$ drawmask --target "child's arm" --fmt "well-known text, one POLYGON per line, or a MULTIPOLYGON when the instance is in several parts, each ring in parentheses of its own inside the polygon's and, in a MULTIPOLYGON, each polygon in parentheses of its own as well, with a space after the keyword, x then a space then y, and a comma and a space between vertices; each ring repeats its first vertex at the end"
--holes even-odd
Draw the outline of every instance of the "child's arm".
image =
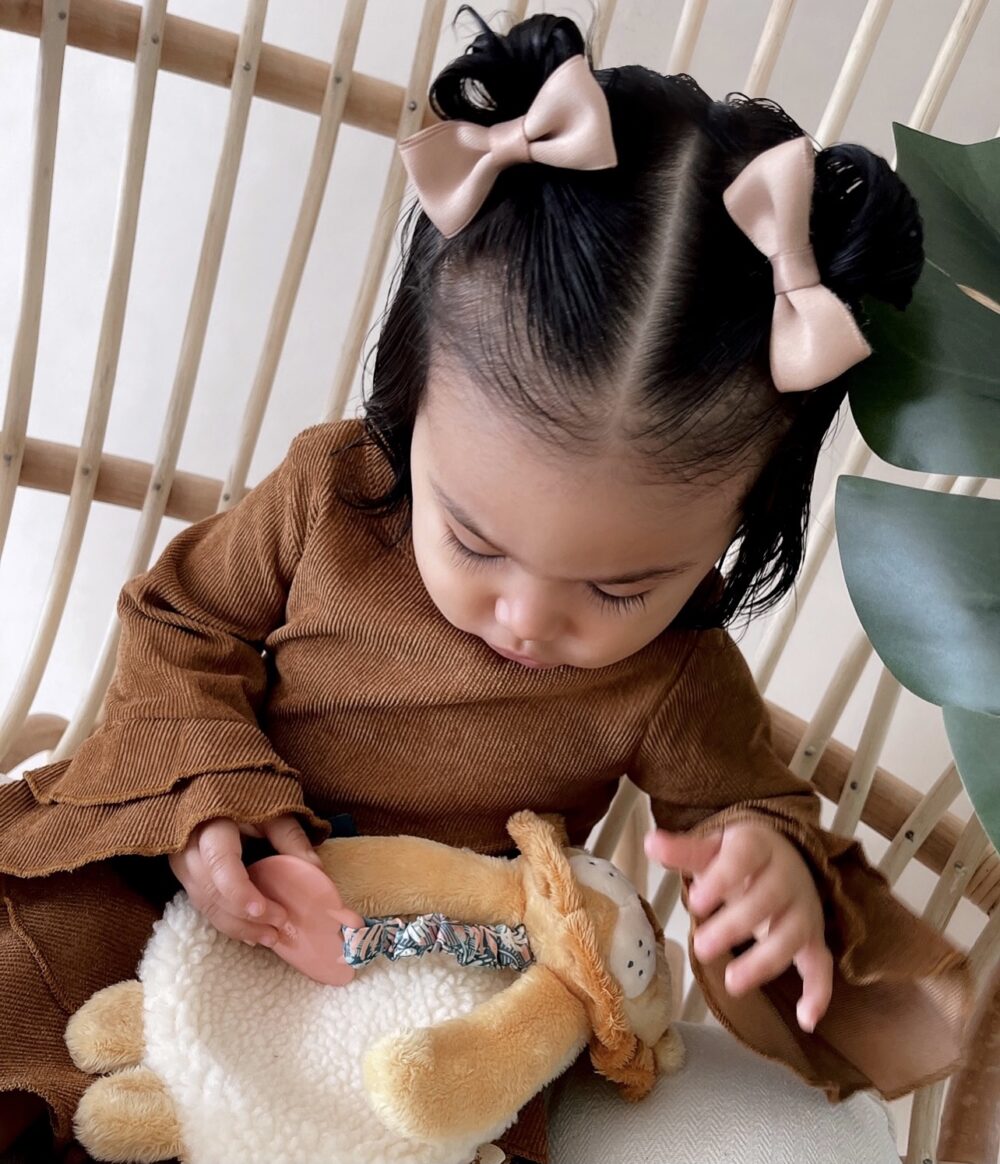
MULTIPOLYGON (((724 972, 734 956, 728 951, 702 963, 691 948, 692 966, 710 1007, 720 1020, 757 1051, 784 1061, 836 1099, 872 1085, 891 1098, 952 1071, 960 1055, 962 1034, 972 999, 971 973, 963 955, 902 905, 892 894, 884 877, 869 865, 857 841, 819 828, 819 799, 807 783, 793 776, 771 749, 769 717, 739 650, 722 631, 706 631, 693 636, 695 647, 674 687, 666 695, 637 752, 630 774, 650 795, 654 817, 661 829, 716 837, 738 823, 765 827, 794 845, 813 878, 825 912, 825 942, 833 956, 833 990, 829 1008, 812 1035, 801 1030, 795 1015, 803 984, 794 969, 785 969, 775 979, 737 998, 727 993, 724 972)), ((685 905, 692 882, 684 875, 685 905)), ((692 941, 700 925, 692 924, 692 941)))
POLYGON ((169 543, 154 567, 125 584, 117 605, 123 627, 115 675, 107 695, 105 721, 77 750, 73 757, 29 771, 18 794, 25 800, 9 823, 0 819, 0 869, 24 876, 77 867, 112 855, 176 853, 200 823, 219 816, 250 825, 293 813, 316 843, 328 834, 330 826, 304 805, 298 773, 277 754, 257 722, 267 691, 264 640, 284 621, 286 600, 311 522, 327 498, 334 473, 337 426, 324 425, 299 434, 284 461, 232 509, 187 527, 169 543))

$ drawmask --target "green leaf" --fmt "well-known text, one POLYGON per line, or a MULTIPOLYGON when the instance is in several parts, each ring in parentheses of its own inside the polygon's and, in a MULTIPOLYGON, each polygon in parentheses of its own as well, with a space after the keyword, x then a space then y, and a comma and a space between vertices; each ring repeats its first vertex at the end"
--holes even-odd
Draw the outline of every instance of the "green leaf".
MULTIPOLYGON (((880 304, 871 304, 868 336, 875 353, 848 373, 849 398, 862 435, 878 456, 901 467, 924 472, 968 476, 1000 476, 1000 139, 964 147, 896 124, 897 170, 917 198, 924 224, 925 267, 910 306, 902 314, 880 304)), ((840 478, 836 518, 842 563, 852 601, 878 655, 900 682, 926 700, 941 705, 957 765, 976 812, 994 843, 1000 847, 1000 502, 911 489, 860 478, 840 478)))
POLYGON ((958 144, 894 123, 893 128, 897 151, 896 170, 917 199, 924 222, 924 248, 928 259, 957 283, 967 285, 1000 303, 1000 138, 969 145, 958 144))
POLYGON ((865 333, 876 354, 856 366, 849 375, 849 394, 852 410, 864 439, 881 458, 897 466, 922 472, 971 476, 1000 476, 1000 315, 968 297, 934 267, 925 267, 911 303, 903 313, 883 304, 870 305, 871 324, 865 333))
POLYGON ((985 715, 959 708, 945 707, 944 721, 958 770, 976 813, 994 845, 1000 850, 1000 717, 985 715))
POLYGON ((904 686, 930 703, 995 714, 1000 710, 1000 501, 938 493, 845 475, 838 480, 836 511, 838 539, 845 578, 855 610, 879 657, 904 686))

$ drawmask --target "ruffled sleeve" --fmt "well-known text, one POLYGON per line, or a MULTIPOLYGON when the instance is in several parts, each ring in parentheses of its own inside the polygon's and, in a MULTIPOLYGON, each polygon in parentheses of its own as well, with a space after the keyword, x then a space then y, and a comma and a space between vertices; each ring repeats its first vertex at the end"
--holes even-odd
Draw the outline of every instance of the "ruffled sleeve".
POLYGON ((283 462, 233 508, 187 527, 169 543, 152 569, 126 583, 118 600, 121 634, 115 673, 107 694, 104 721, 70 758, 30 770, 21 782, 0 788, 0 871, 23 877, 70 869, 111 856, 162 854, 180 849, 197 823, 221 815, 249 824, 294 812, 315 843, 329 835, 329 824, 304 805, 298 773, 274 750, 258 721, 269 683, 264 641, 283 621, 287 598, 317 504, 327 495, 338 425, 319 425, 297 436, 283 462))
MULTIPOLYGON (((768 713, 738 648, 723 631, 692 633, 692 649, 678 679, 654 715, 636 755, 632 777, 650 795, 654 818, 663 829, 704 834, 738 821, 754 821, 775 829, 794 843, 812 871, 826 915, 826 939, 834 959, 834 987, 830 1007, 812 1035, 800 1030, 795 1017, 802 981, 792 967, 775 980, 736 999, 724 986, 725 967, 746 945, 704 964, 694 956, 693 939, 698 923, 693 920, 688 948, 695 976, 716 1019, 754 1050, 785 1063, 835 1101, 872 1086, 890 1100, 950 1073, 958 1064, 973 998, 973 979, 965 956, 894 897, 885 878, 868 863, 858 842, 819 828, 819 798, 807 783, 793 776, 772 750, 768 713)), ((690 879, 684 877, 682 896, 686 907, 690 879)))

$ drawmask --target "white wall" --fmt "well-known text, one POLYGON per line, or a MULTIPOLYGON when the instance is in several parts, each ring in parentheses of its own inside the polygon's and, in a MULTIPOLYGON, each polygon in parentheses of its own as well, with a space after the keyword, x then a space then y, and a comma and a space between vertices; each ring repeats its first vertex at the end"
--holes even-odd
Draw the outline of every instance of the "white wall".
MULTIPOLYGON (((78 445, 93 367, 130 99, 131 65, 70 49, 66 61, 44 311, 29 435, 78 445)), ((226 111, 226 92, 163 73, 158 86, 135 266, 118 381, 106 442, 107 451, 149 459, 154 455, 179 348, 226 111)), ((221 476, 234 448, 236 427, 254 371, 309 159, 315 122, 310 115, 255 101, 229 236, 190 423, 180 458, 181 469, 221 476)), ((345 127, 251 480, 277 462, 295 432, 322 417, 392 148, 386 140, 345 127)), ((70 715, 96 656, 127 557, 136 514, 97 504, 90 520, 76 584, 35 709, 70 715)), ((0 32, 0 375, 6 379, 16 321, 25 226, 37 42, 0 32)), ((906 121, 959 0, 899 0, 890 16, 844 136, 892 156, 890 120, 906 121)), ((66 502, 62 497, 21 489, 0 574, 0 700, 11 692, 41 607, 66 502)), ((864 0, 799 0, 769 92, 808 130, 815 130, 864 0)), ((808 718, 835 658, 855 624, 833 554, 769 692, 779 702, 808 718)), ((966 143, 993 136, 1000 113, 1000 6, 988 9, 934 132, 966 143)), ((715 96, 742 87, 768 5, 765 0, 713 0, 690 72, 715 96)), ((664 69, 681 0, 621 0, 605 57, 607 64, 638 63, 664 69)), ((372 0, 356 68, 404 84, 421 6, 414 0, 372 0)), ((926 787, 949 757, 937 710, 906 694, 883 760, 891 769, 926 787)), ((331 54, 343 8, 343 0, 285 0, 271 5, 265 40, 316 56, 331 54)), ((170 12, 238 30, 243 16, 239 0, 173 0, 170 12)), ((838 732, 846 743, 856 742, 862 704, 877 676, 871 667, 838 732)), ((440 64, 460 50, 465 40, 448 26, 437 55, 440 64)), ((547 8, 589 18, 590 4, 549 1, 547 8)), ((929 879, 917 870, 902 885, 906 894, 925 894, 929 879)), ((976 913, 962 905, 959 933, 974 933, 976 913)), ((831 481, 833 455, 825 457, 818 490, 831 481)), ((761 630, 754 626, 742 640, 751 655, 761 630)), ((166 520, 157 549, 180 527, 166 520)), ((501 6, 483 2, 484 15, 501 6)))

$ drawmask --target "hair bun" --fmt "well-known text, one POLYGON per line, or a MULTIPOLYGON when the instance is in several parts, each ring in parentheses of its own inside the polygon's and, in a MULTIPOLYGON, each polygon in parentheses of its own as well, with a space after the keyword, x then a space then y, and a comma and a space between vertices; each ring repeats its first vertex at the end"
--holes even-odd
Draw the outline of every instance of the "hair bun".
POLYGON ((812 213, 813 244, 824 283, 847 301, 857 301, 868 293, 901 309, 908 304, 923 264, 923 229, 918 207, 913 195, 884 158, 857 144, 837 144, 821 151, 816 158, 816 174, 812 213))
POLYGON ((505 36, 494 32, 473 8, 464 4, 456 14, 469 13, 482 30, 463 55, 446 66, 435 79, 430 91, 430 104, 439 117, 468 121, 487 126, 522 116, 528 111, 539 90, 551 74, 567 60, 586 51, 582 32, 571 19, 544 14, 534 16, 513 26, 505 36))

